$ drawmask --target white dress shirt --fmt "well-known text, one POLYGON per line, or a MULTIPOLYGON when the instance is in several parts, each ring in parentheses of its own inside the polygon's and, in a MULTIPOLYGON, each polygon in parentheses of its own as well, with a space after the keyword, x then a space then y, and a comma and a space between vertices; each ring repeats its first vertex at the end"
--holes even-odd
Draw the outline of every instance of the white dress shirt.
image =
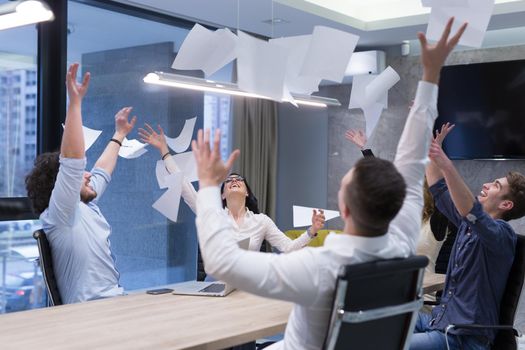
MULTIPOLYGON (((230 216, 227 207, 224 210, 233 229, 233 236, 237 241, 250 237, 249 250, 256 251, 260 250, 262 243, 265 239, 274 247, 285 253, 303 248, 310 242, 311 238, 306 231, 299 237, 293 240, 287 237, 266 214, 255 214, 247 208, 245 215, 240 225, 230 216)), ((196 212, 197 193, 191 183, 183 177, 181 194, 184 200, 191 209, 196 212)), ((173 173, 179 171, 173 157, 169 156, 164 160, 164 164, 169 173, 173 173)))
POLYGON ((197 201, 197 230, 203 258, 207 271, 216 278, 229 283, 238 288, 257 295, 290 301, 295 303, 286 328, 284 340, 273 345, 270 349, 283 349, 312 350, 321 348, 326 334, 337 275, 341 266, 387 258, 406 257, 414 253, 420 230, 423 204, 422 192, 425 167, 434 121, 437 116, 437 85, 420 81, 414 104, 411 110, 399 143, 394 163, 407 183, 407 194, 401 210, 391 223, 387 234, 379 237, 368 238, 344 234, 339 235, 331 234, 326 238, 325 245, 319 248, 306 248, 287 254, 263 254, 243 250, 238 247, 232 233, 235 229, 222 208, 219 187, 207 187, 199 191, 197 201))

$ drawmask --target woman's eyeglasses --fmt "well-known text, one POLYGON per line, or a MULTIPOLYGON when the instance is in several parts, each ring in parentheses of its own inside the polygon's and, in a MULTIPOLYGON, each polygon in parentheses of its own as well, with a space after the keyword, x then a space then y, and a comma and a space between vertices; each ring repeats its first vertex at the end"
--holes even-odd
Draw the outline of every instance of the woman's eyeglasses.
POLYGON ((236 175, 234 176, 228 176, 224 182, 227 183, 229 183, 235 180, 236 181, 240 181, 244 182, 245 178, 241 176, 236 175))

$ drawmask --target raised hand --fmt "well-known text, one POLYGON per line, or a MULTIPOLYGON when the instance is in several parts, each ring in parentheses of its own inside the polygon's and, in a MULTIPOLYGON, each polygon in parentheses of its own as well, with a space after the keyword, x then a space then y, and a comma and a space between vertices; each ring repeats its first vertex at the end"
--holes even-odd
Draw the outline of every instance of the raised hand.
POLYGON ((78 63, 75 63, 70 66, 66 75, 66 84, 70 101, 70 103, 80 103, 83 98, 87 92, 89 86, 90 78, 90 73, 88 72, 84 74, 83 80, 81 84, 79 84, 76 82, 79 65, 78 63))
POLYGON ((312 215, 312 225, 310 229, 310 233, 313 235, 317 234, 318 231, 324 227, 325 220, 325 216, 323 210, 318 210, 318 211, 314 209, 312 215))
POLYGON ((451 124, 448 122, 444 124, 443 124, 440 130, 435 130, 435 134, 434 141, 440 145, 438 146, 442 146, 443 141, 451 130, 455 127, 455 124, 451 124))
POLYGON ((232 152, 225 164, 220 157, 220 131, 218 128, 215 132, 213 151, 210 147, 210 133, 209 128, 204 134, 202 129, 198 129, 197 140, 192 140, 192 148, 194 156, 196 160, 200 188, 212 186, 219 186, 227 177, 234 162, 240 154, 239 149, 232 152))
POLYGON ((435 44, 432 45, 428 44, 426 37, 422 32, 418 33, 418 37, 421 47, 421 60, 423 67, 423 80, 428 82, 437 84, 439 81, 440 72, 449 54, 458 43, 468 24, 464 23, 460 28, 456 34, 449 39, 450 33, 454 19, 452 16, 448 22, 439 41, 435 44))
POLYGON ((452 163, 442 149, 441 145, 435 140, 433 140, 430 146, 429 155, 429 157, 434 164, 441 170, 445 170, 450 167, 452 163))
POLYGON ((127 120, 132 109, 132 107, 125 107, 116 113, 115 118, 115 133, 123 137, 127 136, 131 131, 136 123, 137 117, 135 116, 132 117, 131 121, 127 120))
POLYGON ((346 131, 345 136, 346 138, 357 146, 362 150, 366 144, 367 140, 365 133, 361 130, 355 129, 350 129, 346 131))
POLYGON ((156 148, 157 148, 162 155, 166 154, 169 150, 167 144, 164 132, 161 126, 158 124, 158 133, 147 123, 145 123, 145 129, 139 127, 139 134, 141 142, 147 143, 156 148))

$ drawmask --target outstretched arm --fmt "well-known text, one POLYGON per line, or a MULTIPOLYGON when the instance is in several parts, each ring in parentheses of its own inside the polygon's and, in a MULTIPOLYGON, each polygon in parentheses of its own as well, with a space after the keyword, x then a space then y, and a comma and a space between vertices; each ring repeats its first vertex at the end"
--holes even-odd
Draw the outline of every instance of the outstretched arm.
POLYGON ((62 141, 60 155, 60 166, 49 203, 47 220, 54 225, 72 225, 75 221, 75 216, 76 210, 80 201, 80 192, 82 184, 86 161, 85 156, 81 109, 82 100, 88 89, 90 77, 89 73, 85 74, 82 84, 77 84, 76 79, 79 65, 76 63, 71 65, 68 71, 66 79, 67 87, 69 98, 69 104, 62 141))
MULTIPOLYGON (((126 107, 119 110, 115 116, 115 132, 112 139, 119 141, 121 143, 133 128, 136 122, 136 115, 129 122, 128 117, 133 107, 126 107)), ((120 148, 120 144, 116 142, 110 141, 104 151, 95 164, 95 168, 103 169, 107 174, 111 175, 116 165, 118 157, 118 153, 120 148)))
POLYGON ((442 172, 448 187, 449 192, 455 207, 461 216, 464 217, 471 211, 474 205, 475 198, 461 176, 457 171, 453 164, 443 151, 441 146, 437 141, 433 141, 430 147, 429 156, 434 166, 442 172))
MULTIPOLYGON (((145 128, 139 128, 139 133, 142 142, 147 143, 158 149, 159 151, 165 167, 170 174, 180 171, 180 170, 175 161, 169 152, 164 132, 161 126, 159 124, 157 133, 149 124, 145 123, 145 128)), ((195 214, 196 210, 197 193, 191 182, 184 177, 182 184, 181 195, 186 203, 195 214)))
POLYGON ((60 153, 63 158, 72 158, 81 159, 85 157, 85 150, 82 123, 81 107, 82 101, 88 89, 90 78, 90 73, 86 73, 81 84, 76 82, 79 63, 75 63, 70 66, 66 76, 66 82, 69 99, 69 103, 62 140, 60 153))
POLYGON ((437 86, 441 69, 448 55, 458 42, 466 27, 465 23, 454 36, 449 38, 453 21, 452 17, 447 24, 440 40, 434 45, 429 45, 423 33, 418 33, 421 46, 421 62, 423 66, 423 80, 419 83, 414 104, 410 110, 397 150, 394 163, 406 181, 407 187, 406 197, 402 208, 389 227, 393 238, 406 254, 414 254, 420 229, 423 204, 423 183, 429 146, 432 138, 432 130, 437 114, 437 86))
MULTIPOLYGON (((440 169, 431 161, 426 169, 426 176, 429 187, 433 185, 441 179, 443 175, 440 169)), ((434 141, 441 146, 445 138, 448 134, 454 127, 456 125, 448 123, 443 124, 440 130, 436 130, 435 133, 434 141)))

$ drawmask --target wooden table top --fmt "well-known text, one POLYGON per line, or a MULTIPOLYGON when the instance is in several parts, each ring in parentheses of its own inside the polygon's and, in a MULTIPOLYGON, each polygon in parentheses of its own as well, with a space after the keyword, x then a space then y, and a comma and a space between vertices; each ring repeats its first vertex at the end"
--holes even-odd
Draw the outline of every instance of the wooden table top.
MULTIPOLYGON (((292 303, 258 297, 242 291, 235 291, 226 297, 213 297, 185 296, 168 294, 158 295, 150 295, 143 292, 120 297, 0 315, 0 346, 1 350, 40 349, 66 350, 75 349, 153 349, 157 350, 168 349, 220 349, 270 336, 284 331, 292 307, 292 303)), ((425 275, 423 286, 424 293, 429 293, 443 288, 445 275, 425 275)))
POLYGON ((98 349, 220 349, 273 335, 284 331, 292 307, 292 303, 258 297, 241 291, 235 291, 226 297, 183 296, 170 294, 152 295, 143 293, 87 302, 0 315, 0 349, 5 350, 33 349, 98 349))

